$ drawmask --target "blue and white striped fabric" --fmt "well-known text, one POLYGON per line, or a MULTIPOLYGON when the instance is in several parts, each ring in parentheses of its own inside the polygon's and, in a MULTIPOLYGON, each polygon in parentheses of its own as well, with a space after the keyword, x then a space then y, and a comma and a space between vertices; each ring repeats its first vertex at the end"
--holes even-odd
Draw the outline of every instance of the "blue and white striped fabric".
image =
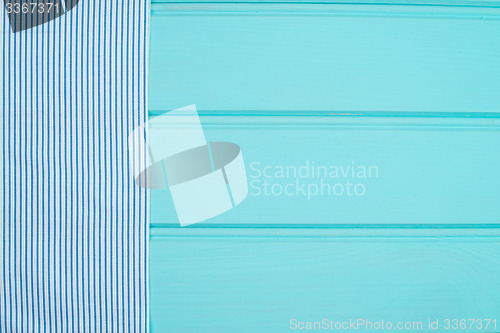
POLYGON ((2 89, 0 123, 1 161, 3 168, 0 185, 0 332, 148 332, 148 265, 147 192, 134 184, 127 139, 133 128, 147 120, 147 97, 146 82, 149 8, 148 1, 83 1, 60 18, 24 31, 12 34, 5 11, 1 16, 2 35, 0 44, 2 89))

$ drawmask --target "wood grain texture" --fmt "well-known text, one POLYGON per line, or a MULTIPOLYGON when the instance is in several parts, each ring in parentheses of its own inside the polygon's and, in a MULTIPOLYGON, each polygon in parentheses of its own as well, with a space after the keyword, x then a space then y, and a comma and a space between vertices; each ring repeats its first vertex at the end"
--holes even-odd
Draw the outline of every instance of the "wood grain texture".
MULTIPOLYGON (((439 5, 458 6, 485 7, 490 6, 495 7, 500 6, 500 1, 496 0, 386 0, 382 1, 378 0, 343 0, 339 1, 331 0, 274 0, 273 3, 284 3, 288 4, 292 3, 314 3, 337 4, 388 4, 411 5, 439 5)), ((217 1, 211 0, 152 0, 152 4, 171 3, 266 3, 261 0, 245 0, 241 1, 229 0, 221 0, 217 1)))
MULTIPOLYGON (((207 141, 227 141, 236 143, 241 147, 249 184, 249 195, 240 205, 225 213, 207 221, 204 225, 288 225, 389 224, 426 225, 443 224, 500 224, 500 212, 497 205, 500 200, 500 135, 499 118, 492 115, 486 117, 476 116, 444 117, 344 116, 333 115, 303 116, 284 116, 254 115, 250 116, 222 115, 201 116, 207 141), (371 175, 353 174, 349 171, 360 167, 377 169, 371 175), (340 171, 337 178, 318 172, 319 168, 335 168, 340 171), (353 187, 359 184, 364 194, 354 195, 353 187), (286 173, 282 176, 279 172, 290 168, 298 174, 286 173), (352 194, 348 193, 347 182, 351 183, 352 194), (304 168, 309 173, 298 173, 304 168), (283 193, 287 185, 289 192, 283 193)), ((177 224, 177 218, 168 190, 153 190, 151 196, 151 223, 156 224, 177 224)))
POLYGON ((325 166, 376 165, 379 177, 366 179, 366 194, 360 197, 249 195, 240 205, 215 218, 188 228, 180 228, 168 191, 151 191, 151 328, 153 332, 290 332, 290 319, 305 321, 355 319, 427 322, 431 320, 482 318, 500 319, 500 209, 500 120, 500 1, 342 1, 331 1, 217 2, 203 1, 179 3, 159 0, 152 3, 150 67, 150 116, 196 103, 207 141, 228 141, 240 145, 249 180, 267 180, 282 186, 294 181, 293 177, 257 176, 256 162, 262 174, 265 166, 299 167, 309 162, 325 166))
POLYGON ((200 111, 238 111, 242 113, 257 111, 314 111, 349 112, 357 111, 414 112, 498 112, 500 108, 500 62, 500 8, 492 7, 371 5, 327 4, 157 4, 152 7, 151 33, 149 109, 154 112, 171 110, 195 103, 200 111))
POLYGON ((290 332, 290 319, 309 320, 363 318, 374 321, 422 321, 427 324, 428 319, 500 317, 500 300, 498 296, 500 289, 500 239, 495 231, 492 237, 461 237, 423 238, 415 236, 394 238, 386 238, 379 232, 373 232, 371 237, 357 238, 355 233, 348 237, 314 237, 310 238, 274 237, 215 237, 208 234, 189 237, 167 236, 151 238, 151 306, 152 332, 194 332, 202 330, 206 332, 290 332))

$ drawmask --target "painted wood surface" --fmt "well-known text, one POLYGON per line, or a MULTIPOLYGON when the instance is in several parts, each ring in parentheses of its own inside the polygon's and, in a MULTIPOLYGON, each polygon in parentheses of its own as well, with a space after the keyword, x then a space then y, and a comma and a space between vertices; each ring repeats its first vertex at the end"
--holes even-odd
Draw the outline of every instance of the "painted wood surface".
POLYGON ((255 111, 320 111, 343 112, 357 111, 412 112, 498 112, 500 108, 500 39, 500 10, 493 1, 489 7, 388 5, 293 4, 152 4, 149 109, 153 113, 171 110, 195 103, 201 111, 232 111, 244 113, 255 111))
MULTIPOLYGON (((361 180, 367 188, 363 196, 325 196, 249 195, 238 207, 206 222, 180 229, 168 191, 151 191, 150 291, 152 332, 290 332, 290 319, 302 321, 365 319, 370 321, 421 322, 424 329, 430 320, 463 319, 496 319, 500 324, 500 209, 500 126, 500 3, 496 1, 375 1, 344 1, 344 5, 326 1, 279 3, 223 3, 172 3, 154 1, 152 8, 149 100, 150 116, 195 103, 199 110, 207 141, 229 141, 240 145, 250 182, 256 178, 284 186, 296 179, 263 176, 263 167, 316 165, 321 166, 377 166, 378 176, 361 180)), ((305 182, 314 183, 319 179, 309 177, 305 182)))
MULTIPOLYGON (((314 116, 218 116, 201 116, 207 141, 232 141, 240 146, 246 166, 249 194, 243 202, 228 212, 206 221, 204 225, 276 225, 401 224, 449 224, 500 224, 500 172, 500 123, 497 117, 415 117, 318 115, 314 116)), ((151 190, 151 223, 158 225, 177 225, 177 217, 168 190, 151 190)))
MULTIPOLYGON (((397 232, 382 230, 317 230, 311 234, 284 230, 247 232, 247 230, 232 231, 183 229, 169 231, 153 229, 151 243, 151 332, 291 332, 290 320, 309 321, 320 321, 326 318, 337 322, 360 318, 372 321, 411 322, 422 322, 425 328, 429 320, 439 320, 442 326, 446 318, 500 318, 500 246, 498 229, 478 231, 429 230, 416 232, 402 229, 397 232)), ((460 332, 479 332, 466 328, 460 332)), ((360 332, 370 331, 361 327, 360 332)))
MULTIPOLYGON (((500 1, 496 0, 386 0, 382 1, 378 0, 302 0, 274 0, 273 3, 282 3, 291 4, 295 3, 299 4, 308 3, 343 4, 373 4, 377 5, 386 4, 413 5, 432 5, 455 6, 482 7, 500 6, 500 1)), ((192 3, 196 4, 203 3, 266 3, 261 0, 245 0, 241 1, 229 0, 220 0, 216 1, 212 0, 152 0, 153 4, 181 3, 186 4, 192 3)))

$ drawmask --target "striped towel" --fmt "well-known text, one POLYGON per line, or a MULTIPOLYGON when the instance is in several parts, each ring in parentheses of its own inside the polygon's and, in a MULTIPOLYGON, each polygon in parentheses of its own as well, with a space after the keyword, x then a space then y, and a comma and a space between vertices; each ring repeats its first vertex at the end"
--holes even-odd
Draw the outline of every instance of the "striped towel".
POLYGON ((149 6, 148 1, 83 1, 65 14, 48 22, 17 33, 12 32, 6 11, 1 14, 0 71, 2 95, 0 102, 3 111, 0 115, 0 161, 3 167, 0 184, 0 332, 148 332, 148 193, 134 184, 127 140, 132 129, 147 120, 147 63, 149 6))

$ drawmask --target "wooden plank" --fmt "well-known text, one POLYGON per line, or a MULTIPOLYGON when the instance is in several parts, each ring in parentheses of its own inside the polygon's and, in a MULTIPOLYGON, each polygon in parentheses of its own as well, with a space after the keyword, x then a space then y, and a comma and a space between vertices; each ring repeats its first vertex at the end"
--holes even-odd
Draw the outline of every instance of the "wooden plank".
MULTIPOLYGON (((208 237, 181 238, 152 237, 151 243, 151 332, 231 332, 291 332, 290 320, 319 321, 326 319, 341 321, 360 318, 371 321, 400 322, 422 322, 423 330, 409 330, 428 332, 428 321, 439 320, 441 330, 446 319, 500 319, 500 304, 498 296, 500 288, 500 244, 498 236, 488 238, 462 237, 437 238, 433 239, 416 237, 404 238, 299 238, 208 237)), ((465 329, 460 332, 478 332, 478 330, 465 329)), ((499 331, 490 326, 490 332, 499 331)), ((361 327, 360 332, 370 331, 361 327)))
MULTIPOLYGON (((310 116, 202 116, 201 121, 208 141, 229 141, 240 145, 246 166, 249 194, 243 202, 231 210, 208 221, 205 225, 308 225, 383 224, 396 225, 403 224, 424 225, 447 224, 500 224, 500 173, 500 128, 499 117, 475 115, 478 117, 446 117, 340 116, 336 115, 310 116)), ((151 223, 156 224, 176 225, 177 217, 168 190, 151 190, 151 223)))
POLYGON ((149 90, 149 107, 152 112, 170 110, 195 103, 201 111, 238 111, 242 113, 257 111, 292 111, 301 112, 318 111, 345 112, 374 111, 397 112, 498 112, 500 108, 500 39, 500 9, 494 7, 308 4, 156 4, 152 8, 149 90))
MULTIPOLYGON (((382 1, 378 0, 320 0, 273 0, 274 3, 298 4, 305 3, 311 3, 315 4, 319 3, 332 4, 387 4, 410 5, 431 5, 435 6, 437 5, 448 6, 469 6, 473 7, 500 6, 500 2, 497 0, 386 0, 382 1)), ((241 1, 229 0, 220 0, 216 1, 212 0, 152 0, 152 5, 163 4, 174 4, 178 3, 185 4, 216 3, 266 3, 265 1, 259 0, 245 0, 241 1)))

